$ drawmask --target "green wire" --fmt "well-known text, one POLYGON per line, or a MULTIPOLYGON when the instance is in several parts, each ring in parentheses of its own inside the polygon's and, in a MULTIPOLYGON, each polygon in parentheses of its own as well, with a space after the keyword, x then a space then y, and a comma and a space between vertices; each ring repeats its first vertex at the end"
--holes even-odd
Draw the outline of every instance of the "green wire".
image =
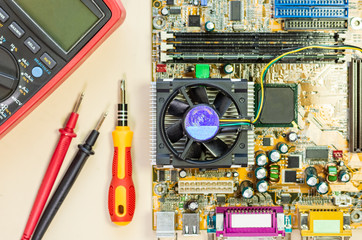
POLYGON ((230 124, 221 124, 220 127, 235 126, 246 125, 250 125, 250 123, 232 123, 230 124))

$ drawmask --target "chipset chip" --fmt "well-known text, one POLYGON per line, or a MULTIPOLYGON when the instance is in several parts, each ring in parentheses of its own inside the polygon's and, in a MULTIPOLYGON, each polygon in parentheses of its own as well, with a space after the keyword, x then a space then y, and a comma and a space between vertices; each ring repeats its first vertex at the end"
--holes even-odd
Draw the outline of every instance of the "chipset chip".
POLYGON ((174 0, 167 0, 166 3, 168 5, 174 5, 174 0))
POLYGON ((189 15, 189 19, 188 24, 189 27, 200 27, 200 15, 189 15))
POLYGON ((230 1, 230 21, 241 21, 241 1, 230 1))
POLYGON ((306 148, 306 158, 309 159, 327 160, 328 160, 329 156, 329 150, 328 146, 319 146, 315 147, 310 147, 306 148))
MULTIPOLYGON (((260 117, 257 126, 260 127, 289 127, 293 126, 293 122, 297 123, 298 88, 296 84, 289 84, 285 85, 277 84, 270 84, 265 86, 265 96, 264 103, 260 117)), ((260 85, 255 86, 257 90, 256 103, 257 108, 258 106, 261 93, 260 85)))
POLYGON ((296 175, 297 175, 296 171, 295 171, 288 170, 284 171, 284 183, 296 183, 297 181, 296 175))
POLYGON ((273 139, 269 137, 264 137, 263 140, 263 146, 272 146, 274 143, 273 139))
POLYGON ((288 156, 288 163, 287 168, 300 168, 301 160, 301 156, 299 155, 292 155, 288 156))
POLYGON ((177 15, 181 14, 181 7, 171 7, 170 10, 170 14, 177 15))

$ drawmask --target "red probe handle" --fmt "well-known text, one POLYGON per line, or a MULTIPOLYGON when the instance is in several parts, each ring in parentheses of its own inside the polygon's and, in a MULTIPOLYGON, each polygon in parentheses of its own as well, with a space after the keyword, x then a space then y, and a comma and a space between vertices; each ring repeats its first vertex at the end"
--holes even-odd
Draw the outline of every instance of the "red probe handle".
POLYGON ((132 166, 131 147, 125 147, 121 148, 115 144, 114 153, 112 172, 112 179, 111 184, 109 190, 108 207, 111 219, 115 224, 123 226, 129 224, 133 217, 135 209, 136 199, 135 193, 135 189, 132 177, 132 166))
POLYGON ((23 235, 21 239, 24 240, 29 240, 31 237, 38 222, 45 205, 49 196, 55 181, 70 145, 72 139, 76 137, 76 135, 73 130, 74 130, 77 120, 79 115, 76 113, 72 113, 64 129, 60 129, 59 131, 61 135, 56 148, 49 164, 39 189, 26 225, 23 235))

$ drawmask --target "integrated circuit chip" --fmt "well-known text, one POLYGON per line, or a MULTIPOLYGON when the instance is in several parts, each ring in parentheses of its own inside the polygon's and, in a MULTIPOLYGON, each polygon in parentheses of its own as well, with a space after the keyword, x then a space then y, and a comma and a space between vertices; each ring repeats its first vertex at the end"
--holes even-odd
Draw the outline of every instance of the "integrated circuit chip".
POLYGON ((175 5, 174 0, 167 0, 166 3, 168 5, 174 5, 174 3, 175 5))
MULTIPOLYGON (((270 84, 265 86, 265 95, 264 104, 259 121, 257 125, 259 127, 289 127, 293 126, 293 122, 297 122, 298 88, 296 84, 270 84)), ((260 85, 257 85, 256 90, 257 90, 256 103, 257 108, 258 106, 261 93, 260 85)))
POLYGON ((223 196, 217 196, 217 203, 221 205, 224 205, 226 201, 226 199, 225 195, 221 195, 223 196))
POLYGON ((287 168, 300 168, 301 162, 301 156, 299 155, 292 155, 288 156, 288 163, 287 168))
POLYGON ((164 170, 160 170, 158 173, 158 181, 163 182, 161 181, 165 181, 165 171, 164 170))
POLYGON ((241 1, 230 1, 230 20, 233 21, 241 21, 241 1))
POLYGON ((178 178, 178 174, 177 170, 172 170, 171 173, 171 180, 172 182, 176 182, 178 178))
POLYGON ((170 10, 170 14, 177 15, 181 14, 181 7, 171 7, 170 10))
POLYGON ((284 204, 290 204, 291 200, 291 195, 287 193, 285 194, 281 194, 281 203, 284 204))
POLYGON ((272 146, 274 143, 273 139, 269 137, 264 137, 263 140, 263 146, 272 146))
POLYGON ((200 15, 189 15, 189 19, 188 24, 189 27, 200 27, 200 15))
POLYGON ((287 171, 284 171, 284 183, 296 183, 297 181, 296 174, 297 176, 296 171, 289 170, 285 170, 287 171))
POLYGON ((306 148, 306 158, 309 159, 327 160, 328 160, 329 156, 329 150, 327 146, 319 146, 315 147, 310 147, 306 148))

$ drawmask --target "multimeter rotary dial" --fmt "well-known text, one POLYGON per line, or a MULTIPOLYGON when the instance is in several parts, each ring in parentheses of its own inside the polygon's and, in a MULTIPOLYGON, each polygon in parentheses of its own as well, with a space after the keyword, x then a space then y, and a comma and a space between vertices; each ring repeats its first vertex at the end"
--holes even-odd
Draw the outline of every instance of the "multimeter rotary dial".
POLYGON ((0 46, 0 98, 0 102, 3 100, 7 99, 16 89, 18 85, 19 81, 19 70, 18 65, 14 57, 13 56, 9 51, 4 48, 0 46))

